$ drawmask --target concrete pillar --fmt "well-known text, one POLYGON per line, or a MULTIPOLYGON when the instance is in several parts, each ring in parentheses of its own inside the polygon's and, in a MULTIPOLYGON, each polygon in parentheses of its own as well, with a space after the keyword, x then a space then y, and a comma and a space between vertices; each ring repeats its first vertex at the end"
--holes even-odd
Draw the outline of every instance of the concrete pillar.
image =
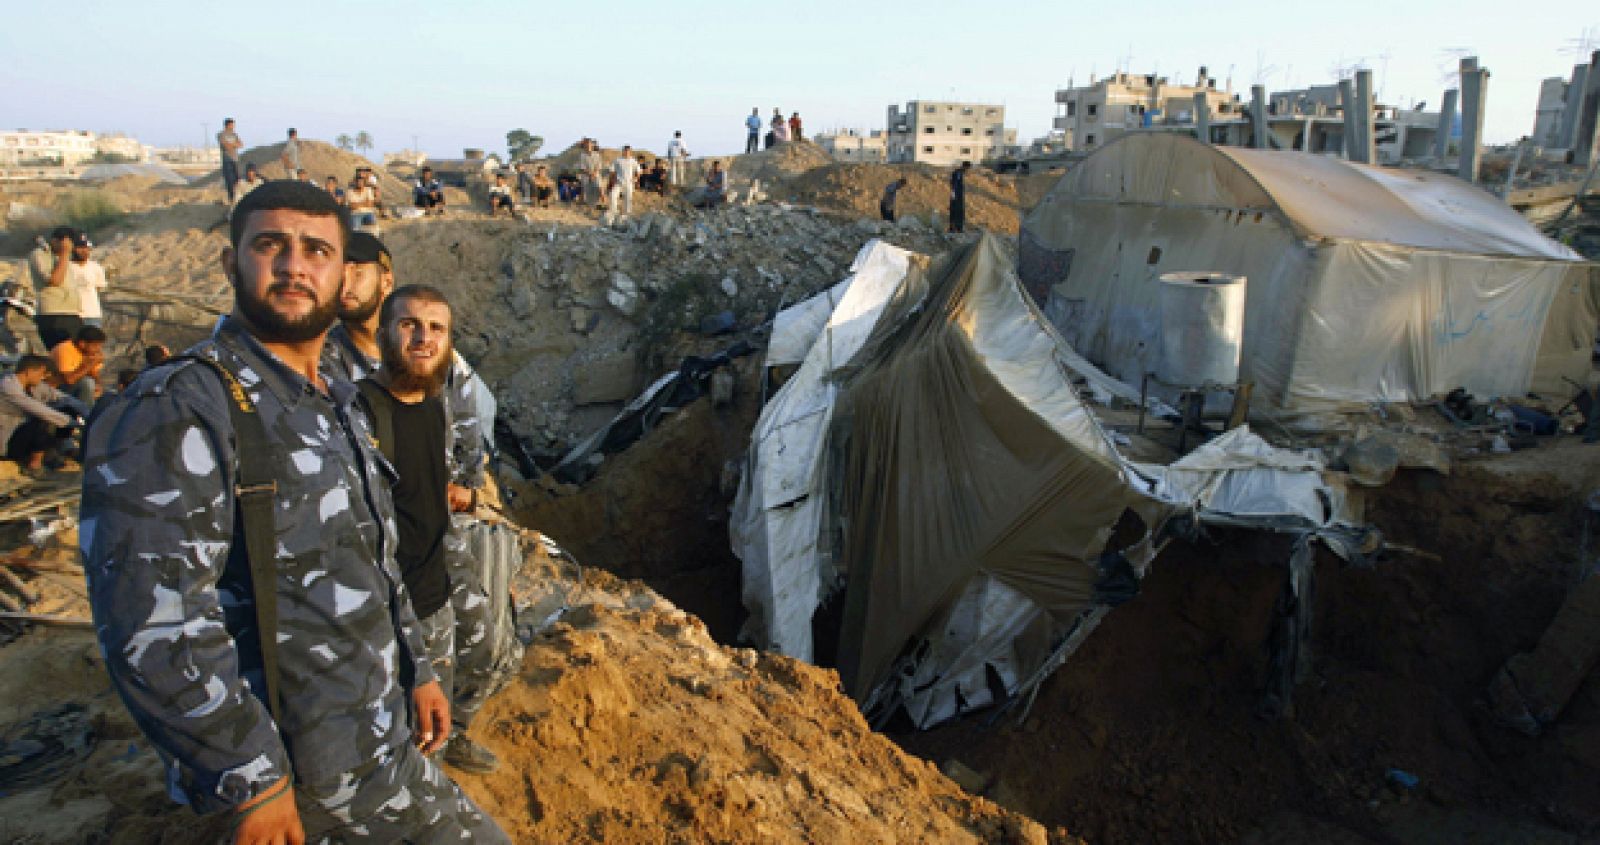
POLYGON ((1359 155, 1355 160, 1368 164, 1376 164, 1374 108, 1372 81, 1372 72, 1368 70, 1360 70, 1356 72, 1355 85, 1355 100, 1356 104, 1355 123, 1359 137, 1359 155))
POLYGON ((1434 143, 1434 158, 1443 160, 1448 154, 1450 136, 1453 128, 1459 93, 1457 89, 1449 89, 1444 92, 1439 121, 1434 143))
POLYGON ((1209 110, 1207 94, 1203 92, 1198 92, 1193 95, 1194 115, 1196 136, 1202 143, 1211 144, 1210 131, 1209 110))
POLYGON ((1339 82, 1340 104, 1343 120, 1342 139, 1343 155, 1346 160, 1360 160, 1359 132, 1355 119, 1355 99, 1353 80, 1346 79, 1339 82))
POLYGON ((1571 149, 1574 143, 1578 122, 1581 115, 1589 69, 1589 65, 1575 65, 1567 89, 1556 137, 1552 146, 1562 149, 1571 149))
POLYGON ((1269 147, 1267 138, 1266 99, 1265 87, 1261 85, 1253 85, 1251 91, 1250 111, 1253 139, 1252 147, 1259 149, 1265 149, 1269 147))
POLYGON ((1476 56, 1462 59, 1460 67, 1462 126, 1461 155, 1458 162, 1458 175, 1464 180, 1476 183, 1481 162, 1483 129, 1485 115, 1489 74, 1488 70, 1479 68, 1476 56))
POLYGON ((1586 81, 1582 107, 1576 122, 1574 142, 1572 148, 1574 164, 1589 166, 1600 156, 1600 49, 1593 53, 1586 81))

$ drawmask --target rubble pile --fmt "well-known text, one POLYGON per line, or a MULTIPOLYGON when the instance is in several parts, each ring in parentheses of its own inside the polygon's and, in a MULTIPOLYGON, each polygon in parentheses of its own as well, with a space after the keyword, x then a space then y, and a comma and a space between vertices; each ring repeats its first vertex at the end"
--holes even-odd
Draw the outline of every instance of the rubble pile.
POLYGON ((734 337, 756 330, 783 304, 798 302, 844 278, 859 247, 876 236, 921 251, 940 251, 948 240, 913 217, 893 225, 876 220, 844 218, 809 207, 763 204, 687 214, 648 212, 613 227, 546 222, 451 220, 398 222, 385 236, 395 256, 399 283, 426 282, 442 286, 456 305, 458 350, 474 364, 499 399, 501 416, 539 447, 557 449, 571 444, 662 372, 675 367, 682 354, 705 354, 728 345, 734 337), (584 413, 581 408, 603 405, 602 412, 584 413))

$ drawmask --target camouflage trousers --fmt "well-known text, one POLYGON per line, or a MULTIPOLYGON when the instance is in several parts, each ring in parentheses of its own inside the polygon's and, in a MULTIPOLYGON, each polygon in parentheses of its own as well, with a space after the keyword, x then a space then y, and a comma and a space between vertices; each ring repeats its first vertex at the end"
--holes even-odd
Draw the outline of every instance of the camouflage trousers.
POLYGON ((490 527, 468 516, 455 515, 445 540, 445 556, 451 584, 450 604, 455 616, 455 650, 454 683, 451 691, 453 722, 457 731, 465 731, 486 701, 508 684, 521 662, 523 647, 516 637, 514 613, 509 608, 511 568, 489 565, 497 562, 486 558, 485 538, 494 536, 490 527))
POLYGON ((442 770, 408 743, 380 755, 377 759, 333 783, 313 785, 295 784, 296 800, 308 842, 332 845, 354 845, 358 843, 510 843, 511 839, 446 776, 442 770))

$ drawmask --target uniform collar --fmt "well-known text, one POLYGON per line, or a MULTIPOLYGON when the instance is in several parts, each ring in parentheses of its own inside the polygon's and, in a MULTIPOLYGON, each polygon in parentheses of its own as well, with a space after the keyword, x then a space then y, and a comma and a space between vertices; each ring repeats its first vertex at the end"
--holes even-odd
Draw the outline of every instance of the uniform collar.
MULTIPOLYGON (((215 334, 215 341, 257 375, 260 383, 283 406, 293 411, 303 399, 316 394, 316 387, 300 373, 290 367, 261 344, 240 321, 231 315, 223 319, 215 334)), ((353 400, 355 388, 345 380, 331 377, 322 366, 319 357, 319 369, 333 401, 342 408, 353 400)))

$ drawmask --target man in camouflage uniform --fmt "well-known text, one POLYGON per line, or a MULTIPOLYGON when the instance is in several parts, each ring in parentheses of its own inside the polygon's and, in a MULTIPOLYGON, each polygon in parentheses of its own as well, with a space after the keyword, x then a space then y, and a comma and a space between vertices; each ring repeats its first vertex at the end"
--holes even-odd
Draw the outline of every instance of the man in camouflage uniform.
MULTIPOLYGON (((491 772, 499 765, 492 752, 470 739, 467 728, 488 698, 505 686, 521 663, 522 646, 512 625, 492 625, 493 613, 481 566, 470 550, 467 537, 477 522, 470 515, 483 482, 484 438, 477 411, 477 392, 482 386, 469 364, 455 352, 442 394, 449 435, 445 462, 450 476, 449 499, 454 515, 446 540, 446 565, 450 576, 451 606, 456 620, 454 681, 451 693, 454 729, 443 760, 466 771, 491 772)), ((346 259, 346 283, 340 300, 339 321, 330 331, 323 353, 325 366, 356 382, 376 372, 382 365, 377 337, 381 304, 395 286, 392 256, 379 239, 364 233, 354 233, 346 259)))
POLYGON ((231 384, 206 364, 182 359, 149 370, 100 413, 87 443, 80 535, 96 628, 114 687, 168 766, 170 792, 199 812, 234 811, 234 843, 510 841, 421 753, 440 746, 449 733, 448 701, 426 659, 409 598, 396 568, 387 472, 361 416, 352 412, 355 386, 319 371, 321 344, 335 313, 348 226, 341 208, 323 190, 279 180, 249 193, 235 210, 223 266, 235 289, 235 308, 213 337, 190 350, 224 367, 255 406, 268 442, 241 442, 229 409, 231 384), (272 494, 276 580, 253 588, 238 502, 238 452, 267 449, 279 471, 272 494), (277 716, 271 715, 254 599, 269 588, 276 600, 277 716))

